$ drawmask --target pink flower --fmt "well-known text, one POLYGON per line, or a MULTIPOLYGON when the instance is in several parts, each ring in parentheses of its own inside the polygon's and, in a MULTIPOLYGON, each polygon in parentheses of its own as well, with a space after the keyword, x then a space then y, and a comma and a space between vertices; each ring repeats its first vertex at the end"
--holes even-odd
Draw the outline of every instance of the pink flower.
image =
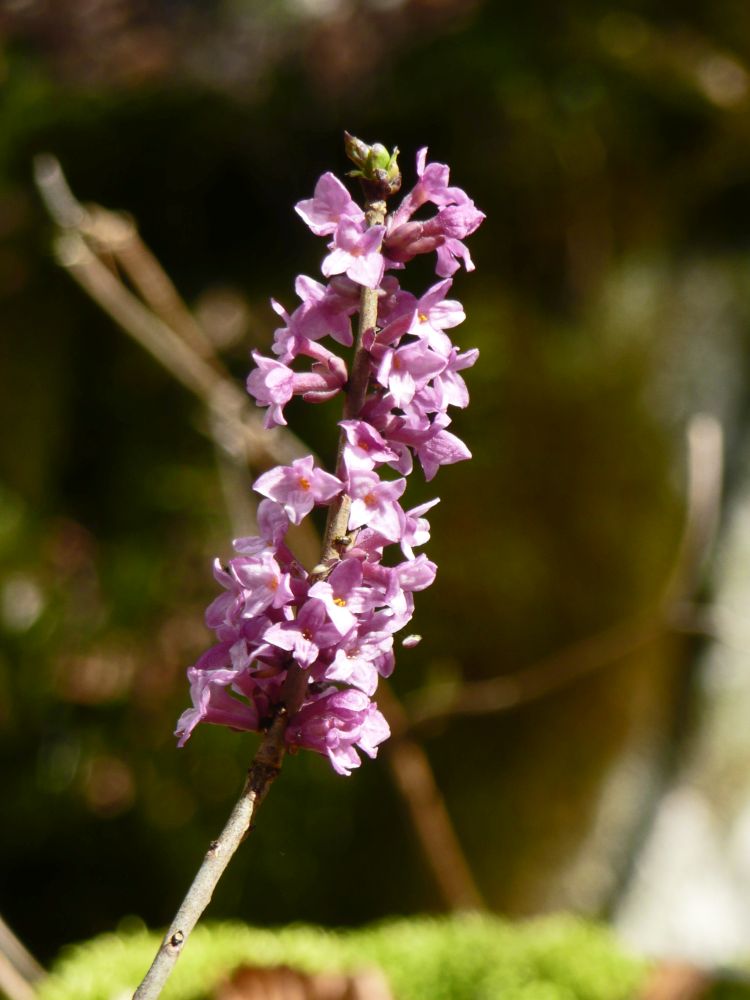
POLYGON ((345 296, 335 289, 324 285, 305 276, 298 276, 295 285, 295 289, 303 304, 290 316, 290 325, 298 335, 313 340, 329 335, 343 346, 351 346, 353 341, 350 317, 358 308, 358 294, 345 296))
POLYGON ((347 683, 371 696, 376 690, 379 676, 388 676, 393 664, 392 648, 393 644, 392 634, 387 631, 370 631, 365 627, 358 630, 353 630, 342 638, 332 662, 323 675, 326 680, 347 683))
POLYGON ((439 399, 440 409, 444 409, 451 405, 464 408, 468 405, 469 396, 464 379, 457 373, 474 365, 479 355, 478 349, 474 349, 461 353, 453 346, 444 369, 435 380, 435 389, 439 399))
POLYGON ((325 608, 329 617, 342 636, 353 630, 357 623, 357 615, 370 610, 375 602, 370 590, 362 586, 363 574, 361 563, 356 558, 347 558, 337 564, 326 580, 317 582, 310 587, 307 597, 321 602, 325 608))
POLYGON ((291 523, 299 524, 315 505, 327 503, 343 489, 343 485, 338 478, 318 468, 314 468, 314 461, 311 455, 294 461, 291 466, 280 466, 270 470, 259 477, 253 487, 257 492, 281 504, 291 523))
POLYGON ((402 552, 410 559, 414 558, 413 546, 420 546, 426 544, 430 537, 430 523, 422 516, 440 501, 438 497, 406 512, 404 533, 400 541, 402 552))
POLYGON ((431 348, 446 357, 454 347, 444 330, 453 328, 464 321, 465 313, 459 301, 444 299, 452 284, 452 279, 448 278, 434 285, 417 301, 413 319, 408 332, 426 341, 431 348))
POLYGON ((282 409, 294 395, 294 372, 283 363, 262 357, 258 352, 253 351, 252 356, 256 366, 249 374, 247 380, 247 390, 256 400, 259 405, 269 406, 263 424, 268 428, 278 425, 286 425, 282 409))
POLYGON ((256 516, 260 536, 250 536, 238 538, 233 541, 233 547, 240 555, 257 555, 265 548, 278 549, 282 544, 289 526, 289 519, 282 509, 278 504, 268 499, 263 499, 258 506, 256 516))
POLYGON ((393 226, 405 223, 425 202, 431 202, 439 207, 456 204, 462 204, 469 201, 468 196, 459 188, 449 186, 450 171, 446 165, 438 163, 426 163, 427 151, 426 147, 419 150, 416 157, 416 169, 419 180, 416 185, 405 197, 393 217, 393 226))
POLYGON ((471 458, 471 453, 463 441, 448 431, 441 429, 416 450, 425 475, 425 480, 430 481, 434 477, 440 466, 457 463, 471 458))
POLYGON ((306 747, 327 755, 336 773, 348 776, 352 770, 360 765, 360 759, 356 751, 356 746, 372 757, 377 756, 377 746, 391 734, 387 722, 364 692, 351 688, 342 692, 332 688, 310 701, 291 719, 286 734, 286 740, 290 745, 306 747))
POLYGON ((350 530, 368 525, 389 540, 394 542, 399 540, 405 525, 405 516, 398 500, 405 490, 406 482, 403 478, 392 481, 383 481, 373 472, 361 469, 352 469, 349 475, 348 492, 352 498, 349 521, 350 530))
POLYGON ((231 680, 229 671, 215 671, 211 673, 203 673, 192 668, 187 672, 191 683, 191 696, 194 708, 185 710, 178 721, 175 734, 179 736, 178 746, 184 746, 198 722, 205 722, 222 725, 241 731, 250 731, 257 730, 259 722, 259 714, 255 705, 242 702, 232 697, 225 689, 225 684, 231 680))
POLYGON ((411 402, 417 390, 425 386, 434 377, 444 370, 446 363, 444 359, 430 349, 425 341, 417 341, 395 349, 386 349, 383 353, 377 372, 377 380, 390 391, 396 406, 402 407, 411 402))
POLYGON ((320 236, 333 234, 342 218, 352 219, 363 225, 364 221, 364 212, 351 198, 347 189, 334 174, 328 172, 321 176, 316 185, 313 199, 301 201, 294 208, 307 224, 314 234, 320 236))
POLYGON ((397 458, 396 454, 383 437, 372 427, 363 420, 346 420, 339 422, 339 426, 345 431, 347 442, 345 449, 345 462, 348 469, 359 468, 370 470, 377 465, 387 463, 397 458))
POLYGON ((291 587, 289 573, 282 573, 276 560, 269 550, 264 550, 260 555, 252 557, 238 557, 229 561, 229 573, 241 590, 243 601, 242 617, 253 618, 269 607, 280 608, 292 601, 294 597, 291 587))
POLYGON ((333 645, 340 639, 340 633, 330 622, 324 606, 320 601, 312 599, 306 602, 300 610, 296 618, 271 626, 265 633, 266 641, 277 647, 291 652, 299 665, 304 668, 311 666, 317 659, 322 649, 333 645))
POLYGON ((329 246, 331 251, 324 260, 321 268, 324 275, 329 276, 344 273, 353 281, 372 289, 377 288, 382 280, 385 266, 380 250, 386 227, 378 225, 364 229, 350 218, 342 218, 335 231, 334 239, 329 246))
POLYGON ((280 608, 294 599, 289 573, 282 572, 272 553, 266 548, 257 555, 248 557, 241 556, 231 559, 225 570, 217 559, 214 564, 214 576, 228 591, 214 600, 206 611, 206 623, 210 628, 217 629, 222 625, 238 626, 241 618, 256 618, 269 607, 280 608))

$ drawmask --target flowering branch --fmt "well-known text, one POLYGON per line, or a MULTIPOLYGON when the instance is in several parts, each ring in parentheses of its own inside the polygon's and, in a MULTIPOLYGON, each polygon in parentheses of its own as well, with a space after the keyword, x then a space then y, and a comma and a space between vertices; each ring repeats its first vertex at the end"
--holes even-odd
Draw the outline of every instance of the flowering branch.
MULTIPOLYGON (((159 261, 143 241, 131 217, 94 205, 82 205, 75 197, 56 158, 45 153, 35 160, 34 173, 39 192, 59 230, 59 257, 73 278, 116 322, 164 364, 166 370, 201 396, 200 385, 194 385, 189 372, 205 370, 202 361, 223 377, 221 385, 234 389, 214 346, 190 312, 159 261), (143 298, 139 300, 116 274, 119 267, 143 298)), ((393 742, 387 761, 430 868, 449 909, 478 907, 480 899, 425 752, 406 734, 393 742)), ((275 442, 265 430, 248 441, 247 432, 253 420, 246 401, 236 390, 223 396, 217 391, 216 405, 207 409, 209 431, 215 448, 221 484, 235 536, 257 527, 246 463, 264 461, 263 451, 256 451, 256 443, 273 454, 276 462, 297 458, 304 452, 283 427, 275 429, 275 442)), ((299 555, 312 559, 319 548, 311 522, 304 521, 294 541, 299 555)), ((371 327, 378 296, 363 285, 360 302, 360 334, 371 327)), ((389 691, 386 717, 399 734, 404 730, 404 711, 394 693, 389 691)), ((382 224, 383 218, 373 218, 372 224, 382 224)))
POLYGON ((447 431, 447 406, 468 404, 467 390, 458 372, 474 363, 476 350, 460 355, 444 331, 463 320, 461 305, 444 299, 451 282, 442 281, 418 300, 384 275, 419 253, 436 251, 441 276, 473 265, 462 241, 484 218, 462 191, 448 187, 448 167, 426 163, 426 150, 418 155, 419 182, 395 214, 387 218, 385 199, 401 186, 396 153, 347 137, 347 152, 366 191, 364 212, 332 173, 320 178, 313 199, 298 204, 297 211, 317 235, 333 236, 321 271, 332 280, 327 288, 303 276, 296 281, 302 304, 291 316, 277 303, 273 306, 286 324, 275 332, 273 359, 254 354, 256 368, 248 378, 248 390, 266 410, 265 427, 284 425, 283 406, 297 393, 310 402, 322 402, 344 393, 344 409, 335 476, 315 467, 312 455, 263 473, 253 487, 264 499, 258 509, 259 535, 235 540, 236 555, 225 568, 217 561, 214 574, 226 591, 210 605, 205 618, 219 640, 189 671, 193 704, 177 722, 181 745, 201 721, 265 733, 242 796, 222 836, 211 847, 135 998, 145 1000, 158 996, 186 940, 279 770, 286 750, 304 747, 326 754, 337 773, 348 774, 361 763, 355 747, 374 757, 390 729, 371 698, 380 677, 393 671, 393 635, 413 617, 413 594, 433 582, 436 566, 412 550, 429 538, 429 526, 422 516, 437 500, 405 513, 399 502, 416 454, 430 480, 440 466, 470 457, 465 445, 447 431), (315 506, 329 506, 321 561, 308 573, 291 551, 285 537, 291 524, 299 525, 315 506), (349 375, 344 360, 318 342, 326 333, 346 347, 352 343, 350 317, 359 310, 359 326, 349 375), (399 543, 406 560, 392 568, 381 565, 383 549, 399 543), (411 214, 428 201, 441 209, 426 223, 411 223, 411 214), (399 480, 382 480, 375 469, 387 464, 403 475, 399 480), (313 360, 308 372, 289 367, 299 357, 313 360))

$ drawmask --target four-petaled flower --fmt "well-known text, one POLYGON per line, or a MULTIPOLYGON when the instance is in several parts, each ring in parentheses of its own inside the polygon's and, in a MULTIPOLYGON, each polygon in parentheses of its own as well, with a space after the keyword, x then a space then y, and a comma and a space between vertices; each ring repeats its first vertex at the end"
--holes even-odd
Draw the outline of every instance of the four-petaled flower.
POLYGON ((294 461, 291 466, 276 467, 260 476, 254 484, 254 490, 280 504, 291 522, 298 525, 315 505, 327 503, 344 489, 340 479, 316 467, 312 455, 294 461))
POLYGON ((335 231, 333 240, 330 246, 330 252, 324 260, 321 269, 323 273, 327 277, 344 273, 353 281, 372 289, 376 289, 383 278, 385 263, 380 251, 385 229, 381 224, 366 228, 349 218, 341 219, 335 231))

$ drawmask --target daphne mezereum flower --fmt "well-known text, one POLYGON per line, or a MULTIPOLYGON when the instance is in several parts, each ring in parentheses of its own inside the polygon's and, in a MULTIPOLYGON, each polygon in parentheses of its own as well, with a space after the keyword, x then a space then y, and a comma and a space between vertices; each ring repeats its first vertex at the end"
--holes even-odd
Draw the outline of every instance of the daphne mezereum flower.
POLYGON ((364 212, 353 200, 347 189, 335 175, 329 172, 321 176, 316 185, 313 198, 298 203, 294 208, 307 224, 315 235, 322 236, 333 234, 343 217, 363 225, 364 221, 364 212))
POLYGON ((365 693, 355 688, 340 690, 334 687, 309 701, 290 723, 286 738, 289 745, 305 747, 327 754, 335 770, 344 776, 361 764, 355 746, 359 748, 372 757, 376 756, 378 745, 391 734, 385 719, 365 693))
POLYGON ((402 408, 412 401, 418 389, 423 388, 446 368, 446 360, 431 349, 425 341, 416 341, 394 348, 388 348, 381 352, 376 349, 372 352, 375 357, 380 355, 377 373, 377 381, 389 390, 396 407, 402 408))
POLYGON ((404 530, 405 516, 398 500, 406 488, 406 480, 402 478, 393 481, 381 480, 375 472, 357 468, 349 470, 347 493, 352 499, 349 521, 349 527, 353 530, 366 526, 373 528, 390 541, 395 542, 399 540, 404 530))
POLYGON ((312 455, 293 461, 292 465, 275 467, 258 478, 253 486, 256 491, 280 504, 292 524, 299 524, 316 504, 325 504, 342 491, 343 485, 339 479, 321 469, 315 467, 312 455))
POLYGON ((377 289, 383 277, 385 264, 380 250, 386 228, 378 225, 366 228, 349 218, 342 218, 334 233, 334 239, 330 245, 330 252, 324 260, 321 268, 324 275, 328 277, 344 273, 353 281, 368 288, 377 289))
MULTIPOLYGON (((284 738, 289 749, 307 748, 326 756, 337 773, 347 775, 360 764, 360 751, 373 757, 390 730, 375 701, 379 679, 394 671, 394 635, 406 627, 414 615, 414 594, 433 584, 438 567, 417 549, 430 541, 430 524, 425 516, 438 499, 404 510, 401 501, 416 459, 430 481, 441 467, 470 458, 468 447, 450 431, 450 407, 466 407, 469 393, 461 373, 477 361, 477 349, 460 349, 449 334, 466 319, 461 303, 447 297, 461 262, 470 271, 474 266, 464 241, 485 218, 466 193, 451 184, 447 165, 427 162, 426 150, 419 150, 416 184, 381 224, 354 202, 347 187, 329 171, 318 180, 313 196, 295 207, 313 233, 328 240, 321 266, 323 281, 301 274, 294 283, 299 305, 291 314, 275 300, 271 305, 284 324, 274 331, 271 358, 253 351, 254 367, 247 379, 248 392, 265 411, 265 427, 285 424, 284 407, 295 395, 310 403, 323 403, 349 391, 349 362, 339 352, 353 345, 352 322, 366 296, 378 321, 361 332, 350 368, 363 378, 364 401, 338 421, 340 438, 336 470, 327 472, 308 456, 271 469, 256 478, 258 534, 234 540, 235 554, 225 562, 215 561, 214 574, 223 591, 207 608, 206 621, 216 640, 188 671, 192 705, 178 721, 177 734, 182 746, 201 722, 222 725, 243 732, 268 728, 284 703, 284 686, 292 664, 308 686, 300 708, 289 718, 284 738), (325 506, 342 512, 344 536, 336 539, 328 562, 305 568, 294 554, 289 528, 325 506), (438 281, 419 295, 403 287, 399 279, 414 256, 435 252, 438 281)), ((389 198, 400 184, 396 155, 349 138, 365 188, 389 198)), ((412 634, 402 641, 402 649, 414 648, 421 637, 412 634)))
POLYGON ((374 428, 364 421, 360 420, 347 420, 339 422, 339 426, 343 429, 346 435, 345 456, 346 467, 350 469, 359 468, 370 470, 376 466, 394 461, 397 457, 396 452, 389 446, 387 442, 374 428))
POLYGON ((446 357, 455 348, 445 331, 461 324, 465 319, 465 313, 460 302, 444 298, 452 285, 452 279, 448 278, 433 286, 416 301, 413 318, 407 332, 425 341, 431 349, 446 357))
POLYGON ((326 581, 317 581, 309 590, 308 597, 321 602, 326 609, 329 619, 343 636, 358 624, 358 616, 371 610, 375 605, 375 597, 368 588, 363 587, 363 569, 358 559, 347 558, 338 563, 334 568, 326 581))
POLYGON ((324 602, 309 598, 302 606, 295 618, 271 626, 265 633, 265 640, 275 646, 293 653, 295 659, 300 666, 309 667, 319 659, 321 651, 336 645, 340 639, 341 632, 328 616, 324 602))

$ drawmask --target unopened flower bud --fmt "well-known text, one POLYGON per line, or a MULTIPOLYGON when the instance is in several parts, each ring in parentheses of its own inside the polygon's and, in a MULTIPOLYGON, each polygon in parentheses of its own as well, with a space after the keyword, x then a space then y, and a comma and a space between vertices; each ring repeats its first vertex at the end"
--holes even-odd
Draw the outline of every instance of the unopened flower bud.
POLYGON ((413 648, 421 642, 422 636, 417 634, 411 634, 413 635, 406 636, 401 642, 402 647, 407 648, 413 648))
POLYGON ((357 169, 350 172, 350 176, 359 177, 369 200, 385 199, 399 190, 401 186, 401 175, 397 160, 399 151, 396 146, 391 154, 380 142, 369 145, 345 131, 344 140, 346 153, 357 169))

